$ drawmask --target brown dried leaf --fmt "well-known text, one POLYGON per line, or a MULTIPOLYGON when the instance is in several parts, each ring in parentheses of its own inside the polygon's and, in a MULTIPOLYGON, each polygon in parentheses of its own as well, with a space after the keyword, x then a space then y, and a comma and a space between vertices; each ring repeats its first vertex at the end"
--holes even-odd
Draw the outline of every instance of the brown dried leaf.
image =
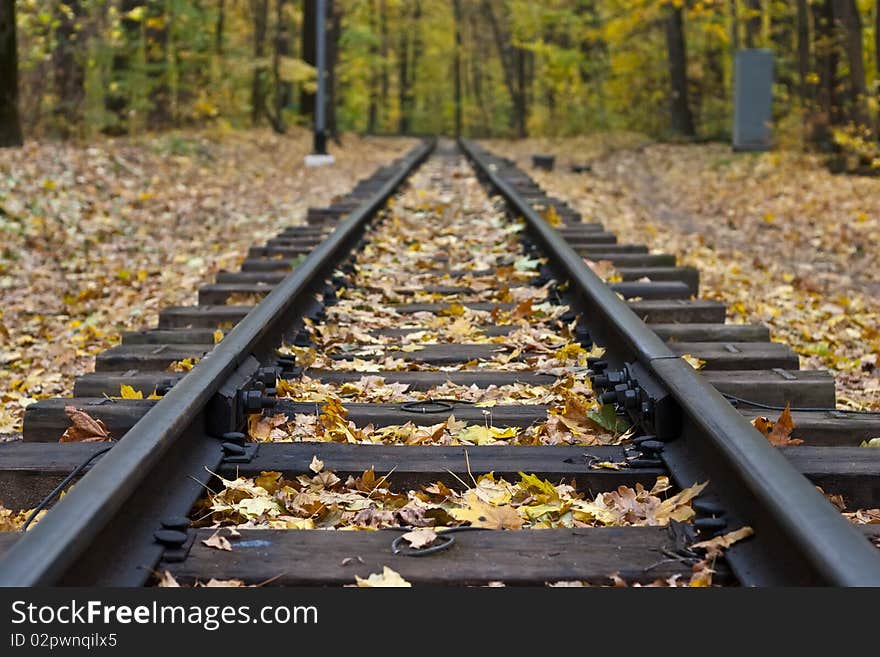
POLYGON ((453 509, 448 513, 458 520, 469 522, 471 526, 493 529, 521 529, 525 522, 514 507, 507 505, 495 505, 484 502, 470 489, 463 497, 463 501, 467 504, 467 508, 453 509))
POLYGON ((63 409, 71 421, 72 425, 66 429, 64 433, 58 441, 62 443, 69 442, 107 442, 112 441, 109 431, 103 421, 93 418, 83 411, 69 405, 63 409))
POLYGON ((774 424, 772 429, 767 436, 770 443, 775 446, 790 446, 803 444, 803 440, 791 438, 791 434, 795 428, 795 426, 790 409, 790 404, 787 404, 785 409, 774 424))
POLYGON ((710 539, 693 544, 691 547, 703 549, 707 550, 707 558, 713 558, 721 555, 723 550, 727 549, 737 542, 749 537, 755 533, 752 527, 745 526, 738 529, 710 539))

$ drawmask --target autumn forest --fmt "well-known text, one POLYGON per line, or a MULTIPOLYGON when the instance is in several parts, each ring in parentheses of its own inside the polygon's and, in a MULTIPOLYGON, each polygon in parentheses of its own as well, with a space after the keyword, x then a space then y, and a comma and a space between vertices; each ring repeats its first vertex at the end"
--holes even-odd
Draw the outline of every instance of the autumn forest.
MULTIPOLYGON (((330 0, 327 4, 329 131, 334 134, 344 130, 381 134, 462 134, 476 136, 563 136, 598 130, 629 129, 660 137, 724 138, 730 133, 732 54, 740 48, 771 48, 775 58, 774 117, 783 135, 825 148, 850 148, 871 156, 878 120, 876 82, 880 56, 877 3, 854 0, 712 0, 699 2, 675 0, 448 0, 330 0)), ((53 2, 3 0, 0 6, 0 142, 14 144, 20 135, 86 136, 98 133, 116 135, 214 123, 240 126, 265 124, 282 133, 289 124, 307 124, 314 109, 315 69, 314 0, 72 0, 53 2)))

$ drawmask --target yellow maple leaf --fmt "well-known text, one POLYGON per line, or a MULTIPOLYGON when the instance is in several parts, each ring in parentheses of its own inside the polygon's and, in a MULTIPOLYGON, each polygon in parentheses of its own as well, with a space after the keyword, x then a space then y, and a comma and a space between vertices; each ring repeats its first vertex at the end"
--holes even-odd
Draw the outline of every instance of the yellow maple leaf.
POLYGON ((120 395, 122 399, 143 399, 143 392, 139 390, 135 390, 132 386, 125 384, 121 384, 120 389, 120 395))
POLYGON ((178 361, 173 362, 168 366, 168 370, 174 372, 187 372, 192 370, 199 360, 198 358, 185 358, 178 361))
POLYGON ((457 520, 469 522, 473 527, 483 527, 491 529, 521 529, 525 521, 519 514, 515 508, 509 505, 501 505, 497 506, 483 501, 472 491, 467 491, 463 498, 468 507, 456 509, 452 509, 448 512, 457 520))
POLYGON ((551 226, 556 227, 561 226, 563 222, 561 217, 554 206, 550 205, 543 213, 543 217, 547 223, 551 226))
POLYGON ((375 573, 371 574, 365 579, 355 575, 356 582, 358 587, 371 588, 394 587, 401 588, 413 586, 398 573, 387 566, 383 566, 383 573, 375 573))
POLYGON ((706 361, 693 356, 690 354, 685 354, 680 357, 684 360, 694 369, 699 371, 706 365, 706 361))
POLYGON ((456 436, 459 440, 471 442, 477 445, 493 444, 497 441, 517 437, 519 430, 517 427, 507 427, 503 428, 493 427, 489 427, 482 425, 470 425, 463 430, 456 436))
POLYGON ((450 303, 449 307, 445 309, 440 310, 439 314, 447 316, 463 316, 465 313, 465 308, 462 304, 458 303, 450 303))
POLYGON ((521 479, 520 485, 528 489, 532 492, 542 493, 552 498, 558 498, 558 492, 555 486, 551 483, 533 474, 527 474, 523 472, 518 472, 521 479))

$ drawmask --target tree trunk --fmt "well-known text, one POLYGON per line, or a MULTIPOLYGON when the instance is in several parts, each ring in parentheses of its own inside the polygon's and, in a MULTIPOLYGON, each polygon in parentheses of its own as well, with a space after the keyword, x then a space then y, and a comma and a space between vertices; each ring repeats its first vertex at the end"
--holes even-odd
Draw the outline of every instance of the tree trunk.
POLYGON ((0 147, 17 147, 22 145, 22 137, 18 105, 18 61, 17 48, 15 0, 0 0, 0 147))
POLYGON ((282 79, 281 72, 282 59, 291 55, 291 32, 285 9, 289 0, 276 0, 276 16, 273 61, 274 105, 274 114, 280 121, 283 110, 289 107, 292 101, 292 84, 282 79))
POLYGON ((501 62, 505 85, 508 90, 513 108, 511 115, 511 127, 515 132, 517 136, 525 136, 525 119, 524 115, 525 99, 521 96, 525 91, 522 87, 525 76, 525 63, 520 52, 514 52, 510 37, 502 27, 494 13, 490 0, 483 0, 483 12, 490 25, 501 62))
POLYGON ((738 8, 738 0, 729 0, 730 13, 731 17, 731 40, 733 51, 736 52, 740 49, 740 24, 738 8))
MULTIPOLYGON (((772 20, 770 24, 770 43, 766 46, 779 57, 787 60, 796 56, 797 49, 795 36, 796 32, 796 18, 797 10, 796 3, 785 2, 787 3, 770 3, 772 20)), ((796 96, 799 83, 795 81, 795 67, 789 66, 777 66, 774 82, 786 89, 785 97, 792 99, 796 96)))
POLYGON ((326 119, 326 132, 335 142, 340 143, 336 109, 337 104, 338 82, 336 72, 339 50, 339 41, 341 36, 343 15, 344 10, 341 3, 327 0, 327 5, 329 20, 327 27, 327 88, 325 113, 326 119))
POLYGON ((875 2, 874 13, 875 20, 874 31, 875 67, 876 79, 880 79, 880 1, 875 2))
POLYGON ((863 54, 863 30, 858 8, 854 0, 833 0, 832 5, 834 18, 840 33, 848 63, 849 73, 848 83, 849 109, 849 118, 858 125, 869 126, 869 120, 867 106, 867 90, 863 54))
POLYGON ((149 82, 149 91, 150 105, 147 117, 147 123, 150 128, 156 130, 166 128, 171 122, 170 93, 168 74, 168 55, 169 19, 165 12, 165 0, 149 0, 147 7, 147 20, 144 28, 147 74, 149 82))
POLYGON ((55 128, 61 137, 67 137, 74 133, 81 120, 81 108, 84 97, 85 70, 77 51, 79 43, 80 20, 82 16, 82 8, 80 0, 67 0, 64 8, 60 4, 56 7, 55 16, 57 22, 56 35, 56 44, 52 54, 55 93, 57 97, 55 128))
MULTIPOLYGON (((316 34, 315 30, 316 10, 316 0, 303 0, 302 45, 302 60, 312 66, 316 66, 316 34)), ((300 115, 307 117, 313 117, 315 108, 315 92, 309 90, 303 85, 300 89, 300 115)))
POLYGON ((454 135, 459 138, 462 133, 462 100, 461 77, 461 60, 462 38, 461 32, 462 22, 462 17, 461 0, 453 0, 453 9, 455 25, 455 30, 454 34, 455 42, 454 61, 453 65, 454 69, 453 73, 454 81, 454 135))
MULTIPOLYGON (((482 67, 484 59, 479 53, 474 56, 469 56, 469 68, 474 101, 479 111, 480 122, 476 130, 477 136, 482 136, 488 133, 491 122, 490 113, 483 91, 483 71, 482 67)), ((468 12, 470 34, 475 35, 483 34, 483 26, 480 22, 479 15, 475 11, 468 12)), ((472 134, 475 129, 471 128, 472 134)))
POLYGON ((398 132, 402 134, 407 134, 410 129, 406 95, 409 82, 409 29, 401 29, 399 33, 398 74, 398 99, 399 111, 398 132))
POLYGON ((811 97, 809 89, 808 78, 810 70, 810 33, 808 0, 797 0, 797 15, 796 19, 797 43, 797 54, 799 85, 799 94, 802 100, 802 104, 806 105, 811 97))
MULTIPOLYGON (((381 98, 385 111, 381 113, 383 117, 387 116, 390 98, 390 79, 388 62, 389 48, 389 39, 387 19, 387 7, 386 0, 380 0, 380 13, 379 17, 380 27, 381 86, 381 98)), ((385 120, 381 121, 383 128, 386 126, 385 120)))
POLYGON ((416 101, 416 95, 415 90, 419 65, 424 47, 421 29, 422 7, 421 0, 415 0, 414 11, 411 22, 412 40, 411 57, 409 67, 409 77, 407 86, 405 92, 407 122, 411 130, 415 114, 416 101))
POLYGON ((814 49, 819 81, 816 91, 816 111, 810 120, 810 139, 826 149, 831 147, 831 127, 839 123, 839 108, 836 96, 838 56, 837 32, 834 28, 832 4, 833 0, 824 0, 812 6, 815 36, 814 49))
POLYGON ((749 14, 745 23, 746 32, 745 43, 746 48, 756 48, 760 43, 760 39, 762 28, 762 5, 761 0, 747 0, 747 5, 749 14))
POLYGON ((376 39, 378 30, 376 4, 376 0, 369 0, 368 7, 370 33, 374 40, 371 44, 369 49, 370 55, 370 69, 368 105, 366 131, 369 135, 376 133, 378 118, 379 76, 377 63, 379 51, 379 47, 376 39))
POLYGON ((225 8, 225 0, 217 0, 217 13, 214 30, 214 51, 217 56, 222 56, 224 51, 225 8))
POLYGON ((266 67, 261 61, 265 56, 265 45, 268 17, 268 0, 251 0, 251 6, 253 14, 254 26, 253 43, 255 63, 252 81, 251 100, 251 122, 255 127, 265 112, 267 100, 265 86, 266 67))
POLYGON ((672 128, 675 133, 685 136, 695 136, 695 130, 693 118, 688 100, 687 59, 685 34, 684 30, 682 8, 670 5, 666 21, 666 34, 667 48, 671 85, 671 110, 672 128))
POLYGON ((120 0, 119 10, 122 17, 120 23, 122 35, 120 46, 115 49, 112 59, 111 68, 111 82, 105 95, 104 102, 106 109, 113 118, 112 123, 104 127, 103 132, 112 135, 121 135, 127 133, 129 126, 130 85, 128 83, 131 73, 131 61, 137 50, 141 37, 141 23, 137 20, 130 18, 131 12, 144 6, 144 0, 120 0))
POLYGON ((517 92, 514 99, 515 105, 516 137, 524 139, 527 135, 527 92, 528 86, 527 82, 528 78, 527 71, 527 51, 520 48, 515 48, 516 68, 517 92))
MULTIPOLYGON (((880 2, 875 2, 874 11, 875 24, 874 25, 874 38, 875 60, 875 90, 878 95, 878 102, 880 102, 880 2)), ((880 135, 880 113, 878 113, 875 129, 876 134, 880 135)))

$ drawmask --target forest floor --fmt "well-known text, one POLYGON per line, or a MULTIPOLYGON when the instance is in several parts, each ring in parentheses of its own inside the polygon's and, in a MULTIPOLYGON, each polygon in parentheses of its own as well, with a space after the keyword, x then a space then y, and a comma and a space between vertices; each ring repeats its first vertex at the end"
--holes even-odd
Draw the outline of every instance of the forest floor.
POLYGON ((512 158, 550 193, 566 200, 588 220, 600 221, 628 241, 647 243, 653 250, 675 253, 683 264, 693 265, 701 271, 701 297, 725 301, 730 322, 760 322, 770 326, 774 339, 788 344, 801 355, 801 367, 834 371, 838 385, 838 403, 840 407, 880 409, 880 179, 830 174, 816 156, 785 150, 756 154, 736 154, 725 144, 675 145, 653 143, 637 135, 620 134, 560 140, 490 141, 487 146, 512 158), (554 173, 533 169, 529 160, 532 153, 556 154, 554 173), (592 172, 571 173, 570 165, 590 163, 592 172))
POLYGON ((28 142, 23 149, 4 151, 0 164, 0 434, 19 431, 24 407, 42 397, 71 394, 74 376, 92 369, 95 354, 117 343, 121 331, 155 325, 161 307, 195 303, 198 284, 210 282, 217 270, 236 267, 250 247, 274 235, 284 226, 303 222, 307 206, 324 206, 353 187, 356 181, 405 151, 414 141, 407 139, 369 139, 345 134, 341 146, 330 145, 338 162, 331 168, 306 169, 302 160, 311 148, 311 133, 297 129, 282 138, 262 129, 231 133, 187 132, 123 139, 93 141, 86 145, 56 142, 28 142))

